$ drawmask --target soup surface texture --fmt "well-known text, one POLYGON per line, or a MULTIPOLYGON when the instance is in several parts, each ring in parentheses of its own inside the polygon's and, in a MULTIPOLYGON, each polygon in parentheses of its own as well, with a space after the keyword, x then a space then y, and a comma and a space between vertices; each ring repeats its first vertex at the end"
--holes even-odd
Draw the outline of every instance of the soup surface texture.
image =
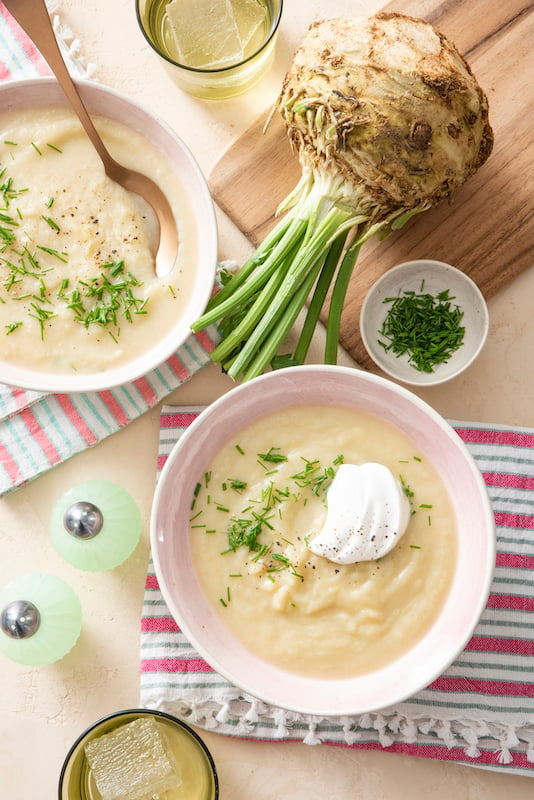
POLYGON ((403 433, 373 415, 343 407, 312 405, 285 409, 262 418, 242 430, 217 453, 198 482, 192 504, 190 533, 193 558, 206 595, 236 637, 264 660, 299 674, 329 677, 347 677, 363 674, 388 664, 412 646, 424 634, 439 613, 452 580, 456 550, 456 524, 447 491, 438 475, 412 441, 403 433), (397 478, 410 502, 411 512, 407 530, 392 551, 378 560, 339 565, 311 552, 307 545, 320 531, 326 517, 326 492, 339 463, 377 462, 386 465, 397 478))
POLYGON ((107 177, 98 156, 76 118, 67 110, 55 108, 12 112, 0 116, 0 335, 2 359, 35 369, 65 373, 96 373, 122 364, 148 349, 170 331, 191 296, 192 281, 186 270, 196 250, 189 210, 182 190, 165 158, 138 133, 113 120, 96 117, 94 121, 116 160, 152 177, 168 196, 178 225, 180 246, 176 266, 165 280, 155 277, 150 225, 145 212, 132 195, 107 177))

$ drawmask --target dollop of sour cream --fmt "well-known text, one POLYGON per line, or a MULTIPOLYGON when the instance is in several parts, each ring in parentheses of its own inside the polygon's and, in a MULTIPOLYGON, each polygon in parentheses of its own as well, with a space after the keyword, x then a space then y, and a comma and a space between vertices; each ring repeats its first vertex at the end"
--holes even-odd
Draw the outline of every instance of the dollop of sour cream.
POLYGON ((398 542, 406 530, 410 516, 410 504, 399 482, 385 465, 373 462, 361 464, 341 464, 327 492, 327 515, 322 529, 308 544, 308 550, 339 564, 349 564, 361 561, 375 560, 387 554, 398 542))

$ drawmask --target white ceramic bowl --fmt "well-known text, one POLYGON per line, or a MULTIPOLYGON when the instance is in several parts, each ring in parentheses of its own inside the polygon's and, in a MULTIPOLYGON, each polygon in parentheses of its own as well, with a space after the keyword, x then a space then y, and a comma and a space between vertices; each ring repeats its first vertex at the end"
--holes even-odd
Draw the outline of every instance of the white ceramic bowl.
POLYGON ((407 389, 381 377, 350 368, 327 366, 302 366, 269 373, 233 389, 207 408, 185 432, 168 457, 156 490, 151 519, 151 543, 157 577, 169 610, 193 645, 212 668, 246 692, 276 706, 316 715, 356 714, 385 707, 409 697, 432 682, 458 656, 470 638, 487 600, 495 561, 495 533, 493 515, 484 481, 469 451, 449 424, 433 409, 407 389), (202 592, 192 557, 188 529, 194 486, 217 451, 247 424, 278 409, 307 403, 349 406, 378 416, 409 435, 440 475, 450 495, 458 527, 458 556, 450 591, 433 626, 411 650, 383 668, 364 676, 342 679, 304 677, 270 665, 246 649, 225 626, 202 592))
MULTIPOLYGON (((185 341, 191 334, 190 325, 203 312, 213 287, 217 261, 217 232, 214 208, 206 181, 189 149, 170 127, 147 110, 120 93, 93 82, 77 81, 80 93, 90 113, 116 120, 147 138, 168 160, 178 182, 182 185, 193 213, 194 229, 187 232, 196 240, 196 260, 188 266, 195 277, 190 297, 181 317, 177 318, 174 327, 147 351, 136 355, 129 361, 105 371, 88 374, 74 374, 32 369, 2 360, 0 351, 0 382, 30 389, 53 392, 76 392, 101 390, 126 383, 147 374, 167 360, 185 341)), ((55 79, 40 78, 0 84, 0 109, 2 113, 30 108, 67 107, 67 101, 55 79)))
POLYGON ((403 263, 389 270, 377 280, 368 293, 362 306, 360 318, 360 331, 363 343, 374 362, 388 375, 410 385, 426 386, 439 384, 456 377, 468 367, 478 356, 486 340, 489 327, 489 318, 487 306, 483 296, 475 283, 463 272, 443 262, 431 260, 415 260, 403 263), (379 332, 391 306, 383 300, 401 295, 406 291, 413 291, 417 294, 424 292, 435 296, 447 289, 451 298, 451 307, 458 306, 463 312, 462 324, 465 328, 463 344, 454 352, 446 363, 436 365, 432 373, 419 371, 408 361, 408 355, 397 356, 391 350, 387 351, 378 343, 383 338, 379 332))

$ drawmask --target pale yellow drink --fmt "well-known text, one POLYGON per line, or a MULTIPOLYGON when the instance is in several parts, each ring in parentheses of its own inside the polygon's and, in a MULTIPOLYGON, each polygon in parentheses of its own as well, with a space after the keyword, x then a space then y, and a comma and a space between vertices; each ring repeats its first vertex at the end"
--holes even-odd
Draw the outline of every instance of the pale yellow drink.
POLYGON ((142 31, 151 45, 174 68, 170 71, 179 85, 190 93, 210 99, 222 99, 245 91, 255 84, 264 73, 272 61, 275 36, 282 9, 282 0, 138 0, 137 12, 142 31))

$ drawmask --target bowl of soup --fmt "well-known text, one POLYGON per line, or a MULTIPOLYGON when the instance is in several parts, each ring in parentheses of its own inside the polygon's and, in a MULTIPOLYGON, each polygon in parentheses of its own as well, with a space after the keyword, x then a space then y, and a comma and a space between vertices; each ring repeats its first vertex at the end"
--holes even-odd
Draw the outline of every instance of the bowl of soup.
POLYGON ((379 376, 352 368, 314 365, 277 370, 234 388, 200 414, 173 448, 162 471, 155 494, 151 522, 151 542, 157 579, 169 610, 192 645, 212 668, 246 693, 276 706, 313 715, 350 715, 387 707, 417 693, 443 672, 466 646, 485 606, 495 563, 495 531, 492 509, 481 473, 458 434, 438 413, 409 390, 379 376))
POLYGON ((154 255, 158 240, 153 211, 136 196, 106 177, 99 157, 54 79, 41 78, 3 83, 0 87, 0 167, 1 171, 0 266, 0 381, 21 388, 57 392, 95 391, 127 383, 151 372, 171 357, 190 336, 190 323, 202 313, 212 290, 217 261, 217 234, 214 209, 206 181, 191 152, 172 128, 126 96, 90 81, 77 81, 78 89, 98 130, 114 159, 150 177, 159 185, 168 198, 178 229, 178 254, 167 275, 156 275, 154 255))

